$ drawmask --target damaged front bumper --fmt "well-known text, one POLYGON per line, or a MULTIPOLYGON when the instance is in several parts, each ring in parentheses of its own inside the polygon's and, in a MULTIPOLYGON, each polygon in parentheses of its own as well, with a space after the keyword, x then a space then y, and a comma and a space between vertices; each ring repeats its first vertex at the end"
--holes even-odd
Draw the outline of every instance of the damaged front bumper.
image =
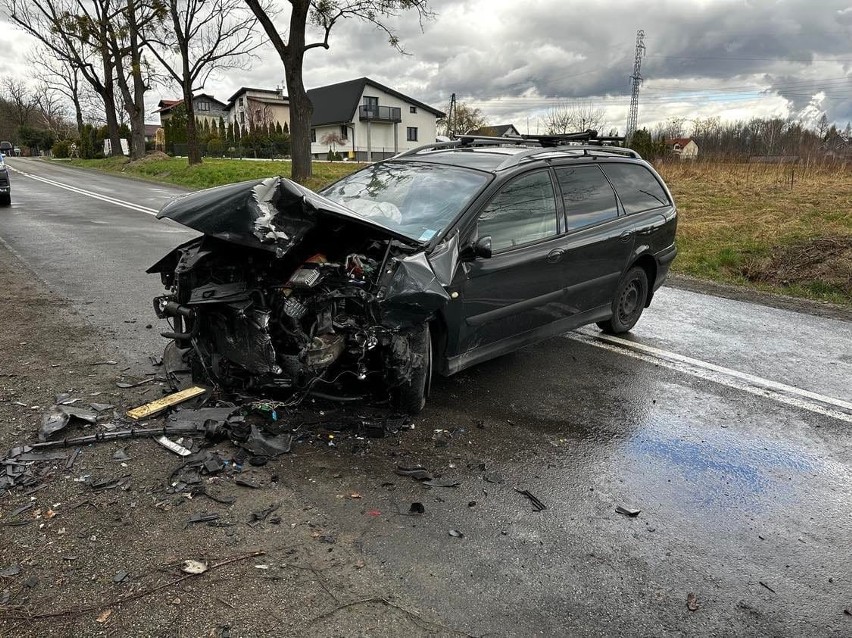
POLYGON ((176 248, 147 271, 160 274, 168 293, 153 300, 156 314, 172 323, 172 330, 162 333, 186 352, 194 379, 236 391, 287 391, 302 398, 311 392, 348 397, 381 394, 400 397, 421 390, 413 385, 431 358, 423 350, 423 327, 450 299, 445 287, 452 277, 458 257, 457 242, 446 242, 427 257, 423 245, 351 215, 345 208, 282 177, 207 190, 172 201, 159 214, 205 234, 176 248))

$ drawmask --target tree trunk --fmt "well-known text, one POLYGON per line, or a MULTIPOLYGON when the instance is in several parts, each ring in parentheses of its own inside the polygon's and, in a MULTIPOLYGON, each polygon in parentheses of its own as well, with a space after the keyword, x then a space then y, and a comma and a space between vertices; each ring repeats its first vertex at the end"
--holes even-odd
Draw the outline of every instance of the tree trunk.
POLYGON ((301 64, 285 67, 290 105, 291 129, 291 155, 292 159, 291 178, 295 181, 302 183, 312 175, 310 131, 313 108, 302 81, 301 64))
MULTIPOLYGON (((186 131, 187 135, 187 153, 189 166, 200 165, 202 161, 201 155, 198 143, 197 128, 192 97, 192 85, 186 78, 183 84, 183 96, 187 117, 186 131)), ((188 77, 188 68, 184 76, 184 78, 188 77)))
POLYGON ((142 72, 142 63, 141 46, 139 40, 139 28, 136 21, 137 11, 135 0, 127 0, 127 5, 131 61, 131 71, 133 87, 133 113, 130 113, 131 121, 131 158, 136 159, 144 158, 146 152, 145 147, 145 108, 144 95, 146 87, 142 72))

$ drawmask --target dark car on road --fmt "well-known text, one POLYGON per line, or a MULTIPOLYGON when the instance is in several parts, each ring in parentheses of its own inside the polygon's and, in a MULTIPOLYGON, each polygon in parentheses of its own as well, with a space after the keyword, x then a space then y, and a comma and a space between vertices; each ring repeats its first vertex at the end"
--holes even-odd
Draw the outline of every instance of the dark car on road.
POLYGON ((559 136, 530 136, 514 139, 473 137, 421 147, 359 170, 316 194, 281 177, 226 186, 181 198, 165 206, 159 213, 205 234, 177 248, 148 271, 159 272, 170 294, 155 299, 156 312, 175 321, 175 330, 165 334, 181 347, 196 375, 221 385, 264 392, 279 389, 306 397, 309 392, 346 399, 381 388, 399 408, 414 413, 423 407, 433 372, 449 375, 486 360, 592 322, 611 334, 630 331, 665 279, 675 254, 676 207, 662 179, 637 153, 588 133, 559 136))
POLYGON ((11 186, 8 167, 5 163, 2 155, 0 155, 0 206, 9 206, 11 203, 11 186))

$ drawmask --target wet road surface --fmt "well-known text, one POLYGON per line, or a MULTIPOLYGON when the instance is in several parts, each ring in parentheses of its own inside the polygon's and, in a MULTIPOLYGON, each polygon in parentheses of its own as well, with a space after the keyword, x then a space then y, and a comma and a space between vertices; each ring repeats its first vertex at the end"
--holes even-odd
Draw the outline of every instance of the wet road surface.
MULTIPOLYGON (((284 460, 290 485, 336 517, 341 527, 419 602, 450 626, 475 635, 852 635, 852 566, 852 480, 850 432, 852 425, 852 324, 664 287, 633 332, 623 340, 602 340, 595 329, 585 329, 482 365, 454 377, 436 380, 429 404, 413 430, 370 446, 349 442, 335 448, 304 446, 284 460), (416 463, 461 482, 458 487, 429 489, 393 472, 398 463, 416 463), (515 488, 529 490, 548 507, 538 513, 515 488), (413 500, 425 504, 425 516, 404 516, 413 500), (635 519, 614 512, 617 505, 642 510, 635 519), (689 592, 698 596, 699 610, 686 609, 689 592)), ((149 213, 181 190, 84 172, 33 160, 13 160, 13 208, 0 210, 0 237, 57 293, 68 298, 129 360, 141 362, 162 347, 149 299, 161 290, 158 279, 143 270, 193 233, 149 213)))

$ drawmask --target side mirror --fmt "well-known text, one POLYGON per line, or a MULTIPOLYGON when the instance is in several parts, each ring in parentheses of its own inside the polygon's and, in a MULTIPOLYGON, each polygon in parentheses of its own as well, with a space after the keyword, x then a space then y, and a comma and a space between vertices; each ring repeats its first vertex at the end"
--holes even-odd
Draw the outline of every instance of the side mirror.
POLYGON ((491 236, 486 235, 478 238, 475 242, 466 244, 460 252, 459 258, 463 261, 472 261, 478 258, 490 258, 492 255, 492 249, 491 236))
POLYGON ((492 258, 492 243, 491 236, 487 235, 479 238, 477 240, 473 247, 473 252, 475 257, 488 258, 492 258))

